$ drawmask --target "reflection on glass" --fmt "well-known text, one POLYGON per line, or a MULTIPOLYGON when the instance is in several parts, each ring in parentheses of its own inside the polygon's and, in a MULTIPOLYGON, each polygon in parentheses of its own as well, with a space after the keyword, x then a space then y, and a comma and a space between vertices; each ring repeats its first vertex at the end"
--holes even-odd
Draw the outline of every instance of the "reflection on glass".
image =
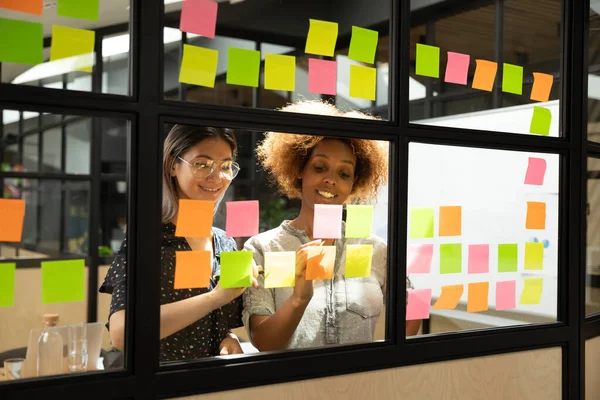
POLYGON ((588 37, 589 45, 589 63, 588 86, 588 140, 596 142, 600 142, 600 34, 600 3, 596 1, 590 1, 589 28, 589 33, 588 37))
POLYGON ((600 196, 600 159, 589 157, 588 162, 587 207, 586 205, 587 223, 586 284, 586 314, 592 314, 600 312, 600 292, 598 288, 600 287, 600 227, 596 224, 600 219, 600 196))

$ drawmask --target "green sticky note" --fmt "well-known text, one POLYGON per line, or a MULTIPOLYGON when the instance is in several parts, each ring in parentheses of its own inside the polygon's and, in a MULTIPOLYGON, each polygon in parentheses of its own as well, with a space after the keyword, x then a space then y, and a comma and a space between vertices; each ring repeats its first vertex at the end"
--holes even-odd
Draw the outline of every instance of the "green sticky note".
POLYGON ((525 255, 524 270, 543 270, 543 260, 544 244, 541 242, 525 242, 525 255))
POLYGON ((305 47, 305 53, 310 54, 333 57, 338 34, 338 24, 333 22, 311 19, 309 21, 309 30, 305 47))
POLYGON ((462 270, 462 244, 458 243, 459 244, 440 244, 440 274, 447 274, 460 273, 462 270))
POLYGON ((360 98, 375 101, 376 97, 376 68, 367 67, 356 65, 350 65, 350 86, 349 93, 351 97, 360 98))
POLYGON ((530 126, 530 133, 548 136, 550 132, 550 128, 552 119, 552 114, 550 109, 542 107, 534 106, 533 110, 533 114, 530 126))
POLYGON ((359 27, 353 26, 351 39, 348 57, 353 60, 373 64, 375 61, 376 50, 378 42, 378 32, 376 31, 359 27))
POLYGON ((517 272, 518 268, 518 244, 498 244, 498 272, 517 272))
POLYGON ((63 26, 52 25, 52 37, 50 57, 51 61, 78 56, 85 56, 82 61, 81 70, 88 72, 92 72, 94 47, 95 43, 95 32, 90 30, 81 29, 63 26))
POLYGON ((345 238, 369 238, 372 233, 373 207, 372 205, 348 205, 346 209, 345 238))
POLYGON ((540 303, 543 290, 543 278, 525 278, 523 290, 520 299, 519 304, 528 305, 535 305, 540 303))
POLYGON ((222 288, 239 288, 252 286, 252 267, 253 253, 250 251, 235 251, 233 252, 222 252, 220 255, 221 273, 219 282, 222 288))
POLYGON ((440 60, 440 51, 439 47, 421 44, 416 44, 416 75, 426 76, 435 78, 439 78, 440 60))
POLYGON ((265 67, 264 88, 270 90, 274 90, 295 91, 296 57, 276 54, 267 54, 265 58, 265 67))
POLYGON ((503 73, 502 88, 503 92, 511 93, 515 94, 522 95, 523 77, 523 67, 515 65, 504 63, 503 66, 503 73))
POLYGON ((85 260, 64 260, 62 261, 49 261, 41 263, 42 279, 42 304, 83 301, 85 298, 85 260))
POLYGON ((345 277, 350 278, 365 277, 370 276, 373 252, 373 245, 369 244, 359 244, 355 245, 346 245, 346 252, 345 277))
POLYGON ((410 216, 410 238, 433 238, 434 232, 434 208, 412 208, 410 216))
POLYGON ((92 21, 98 21, 99 17, 99 0, 58 0, 57 9, 57 15, 64 17, 74 18, 92 21))
POLYGON ((0 62, 7 62, 25 64, 39 64, 43 62, 43 25, 39 23, 30 22, 0 18, 0 62))
POLYGON ((228 48, 228 67, 226 79, 226 83, 229 84, 254 87, 258 87, 259 80, 260 60, 260 51, 235 48, 228 48))
POLYGON ((184 44, 182 61, 179 78, 179 82, 207 87, 214 88, 218 62, 218 51, 211 49, 184 44))
POLYGON ((12 307, 14 304, 14 295, 15 279, 16 263, 4 263, 0 265, 0 307, 12 307))

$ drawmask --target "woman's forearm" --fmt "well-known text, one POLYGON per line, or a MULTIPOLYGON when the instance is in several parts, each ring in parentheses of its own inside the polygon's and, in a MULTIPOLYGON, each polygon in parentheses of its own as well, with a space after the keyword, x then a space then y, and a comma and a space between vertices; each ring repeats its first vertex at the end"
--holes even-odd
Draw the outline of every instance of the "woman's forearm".
POLYGON ((160 312, 160 339, 163 339, 181 330, 199 320, 214 310, 222 306, 218 300, 214 295, 214 291, 203 294, 175 302, 162 305, 160 312))

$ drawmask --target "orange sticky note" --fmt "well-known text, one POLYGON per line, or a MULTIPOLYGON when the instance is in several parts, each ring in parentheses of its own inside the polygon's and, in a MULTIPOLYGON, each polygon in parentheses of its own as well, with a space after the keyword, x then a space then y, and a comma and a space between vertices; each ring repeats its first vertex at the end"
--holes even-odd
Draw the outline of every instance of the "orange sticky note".
POLYGON ((201 251, 176 251, 176 263, 174 277, 174 289, 208 288, 210 284, 210 278, 212 273, 211 252, 203 250, 201 251))
POLYGON ((480 312, 488 310, 488 302, 489 282, 478 282, 474 283, 468 283, 468 297, 467 312, 480 312))
POLYGON ((461 206, 440 206, 439 223, 439 236, 460 236, 462 231, 462 223, 461 225, 462 217, 462 210, 461 206))
POLYGON ((21 12, 37 15, 42 15, 43 7, 43 0, 0 0, 0 8, 8 9, 21 12))
POLYGON ((313 246, 308 248, 308 254, 306 274, 306 280, 328 280, 333 278, 334 267, 336 255, 336 246, 313 246))
POLYGON ((25 200, 19 199, 0 199, 0 219, 2 227, 0 230, 0 242, 21 242, 22 238, 23 225, 25 213, 25 200))
POLYGON ((531 101, 532 100, 543 102, 547 102, 549 100, 550 94, 554 79, 552 75, 538 72, 533 72, 534 81, 530 97, 531 101))
POLYGON ((177 220, 175 236, 181 237, 210 238, 211 236, 214 208, 214 201, 183 199, 179 201, 179 208, 177 220))
POLYGON ((527 210, 526 225, 526 229, 536 229, 543 230, 545 229, 546 215, 546 203, 540 202, 527 202, 527 210))
POLYGON ((491 61, 476 59, 476 68, 472 85, 472 88, 482 90, 489 91, 493 91, 494 81, 496 76, 497 70, 497 63, 491 61))
POLYGON ((445 309, 454 309, 457 305, 461 298, 464 290, 464 284, 459 284, 457 285, 442 286, 442 292, 440 296, 436 302, 433 308, 434 310, 445 309))

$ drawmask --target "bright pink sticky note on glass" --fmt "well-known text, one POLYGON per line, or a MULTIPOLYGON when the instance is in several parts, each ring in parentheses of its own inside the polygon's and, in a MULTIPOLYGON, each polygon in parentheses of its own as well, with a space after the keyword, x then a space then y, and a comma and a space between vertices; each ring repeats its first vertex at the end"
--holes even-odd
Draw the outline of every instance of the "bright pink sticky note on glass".
POLYGON ((529 157, 528 162, 528 166, 525 178, 525 184, 532 185, 543 185, 547 164, 545 159, 529 157))
POLYGON ((218 4, 211 0, 183 0, 180 22, 180 29, 181 31, 195 34, 214 39, 215 35, 218 6, 218 4))
POLYGON ((430 273, 431 266, 433 254, 433 244, 425 244, 423 245, 411 245, 408 250, 408 274, 425 273, 430 273))
POLYGON ((226 203, 226 237, 249 237, 257 235, 259 232, 259 201, 235 201, 226 203))
POLYGON ((448 52, 448 58, 446 67, 445 78, 445 82, 466 85, 467 83, 468 71, 470 60, 470 56, 466 54, 457 53, 453 52, 448 52))
POLYGON ((406 320, 413 320, 428 319, 430 315, 430 308, 432 293, 432 288, 422 289, 408 290, 408 301, 406 313, 406 320))
POLYGON ((308 79, 308 91, 312 93, 332 95, 336 95, 337 71, 337 62, 332 61, 309 58, 308 79))
POLYGON ((332 205, 316 204, 314 211, 313 238, 316 239, 337 239, 341 238, 342 216, 342 205, 332 205))
POLYGON ((496 283, 496 310, 501 310, 514 309, 516 306, 516 280, 510 281, 502 281, 496 283))
POLYGON ((489 245, 485 244, 481 244, 477 245, 468 245, 468 274, 489 273, 489 245))

